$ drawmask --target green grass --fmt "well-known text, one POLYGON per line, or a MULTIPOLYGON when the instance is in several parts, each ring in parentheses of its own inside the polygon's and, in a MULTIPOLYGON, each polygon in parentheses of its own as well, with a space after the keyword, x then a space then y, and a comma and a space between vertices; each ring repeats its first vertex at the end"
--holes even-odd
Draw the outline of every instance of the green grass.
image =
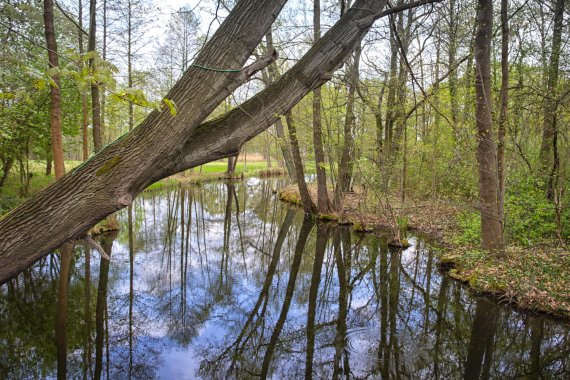
MULTIPOLYGON (((225 173, 227 170, 227 160, 222 161, 217 161, 208 163, 202 166, 201 174, 218 173, 225 173)), ((247 166, 242 162, 237 162, 235 173, 250 172, 258 170, 267 168, 267 163, 264 161, 260 161, 258 162, 247 162, 247 166)), ((194 173, 196 174, 200 173, 200 167, 194 168, 194 173)))
MULTIPOLYGON (((10 172, 3 187, 0 188, 0 215, 6 214, 11 209, 22 203, 27 198, 20 195, 20 184, 18 168, 14 167, 10 172)), ((45 175, 46 165, 45 161, 30 160, 29 164, 32 177, 29 184, 28 197, 30 197, 50 185, 55 180, 53 170, 51 175, 45 175)), ((65 161, 66 172, 70 171, 82 163, 79 161, 65 161)))
MULTIPOLYGON (((0 215, 5 215, 8 211, 22 203, 27 198, 20 195, 20 184, 18 168, 14 167, 9 174, 4 185, 0 190, 0 215)), ((45 161, 30 160, 29 163, 32 176, 29 186, 28 197, 32 196, 48 186, 55 181, 53 170, 51 175, 45 175, 46 165, 45 161)), ((215 179, 219 177, 218 174, 222 174, 226 172, 227 168, 227 160, 220 160, 202 165, 200 175, 200 167, 195 168, 191 178, 198 182, 204 180, 215 179)), ((240 161, 236 166, 236 175, 241 176, 242 172, 245 176, 254 174, 258 171, 267 169, 267 163, 264 161, 254 161, 245 163, 240 161)), ((156 189, 176 183, 176 180, 169 178, 150 185, 148 189, 156 189)), ((70 161, 65 161, 66 173, 83 163, 80 161, 70 161)))

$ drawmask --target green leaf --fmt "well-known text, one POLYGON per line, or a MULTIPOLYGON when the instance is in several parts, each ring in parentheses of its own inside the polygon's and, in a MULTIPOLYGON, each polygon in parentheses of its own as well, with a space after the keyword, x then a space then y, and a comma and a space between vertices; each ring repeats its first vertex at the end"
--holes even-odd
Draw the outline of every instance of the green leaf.
POLYGON ((163 100, 164 104, 168 107, 170 112, 172 116, 176 116, 177 114, 177 112, 175 104, 173 101, 167 98, 164 98, 163 100))

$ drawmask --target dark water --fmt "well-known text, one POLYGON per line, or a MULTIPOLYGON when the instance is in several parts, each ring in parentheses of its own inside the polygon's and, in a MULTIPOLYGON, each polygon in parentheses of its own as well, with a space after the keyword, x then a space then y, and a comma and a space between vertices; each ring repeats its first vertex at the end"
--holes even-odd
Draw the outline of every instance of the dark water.
POLYGON ((58 254, 50 255, 0 289, 0 378, 55 378, 59 373, 71 378, 150 379, 255 378, 261 375, 278 379, 315 378, 425 378, 429 379, 478 378, 570 378, 570 325, 543 317, 519 312, 474 295, 459 284, 439 274, 432 250, 424 240, 411 236, 412 247, 402 252, 388 249, 385 238, 355 235, 350 230, 304 220, 301 213, 279 202, 272 190, 280 185, 278 180, 252 180, 234 185, 218 183, 148 192, 136 199, 131 210, 125 209, 118 216, 122 229, 118 234, 105 235, 100 242, 113 259, 108 263, 82 245, 68 245, 58 254))

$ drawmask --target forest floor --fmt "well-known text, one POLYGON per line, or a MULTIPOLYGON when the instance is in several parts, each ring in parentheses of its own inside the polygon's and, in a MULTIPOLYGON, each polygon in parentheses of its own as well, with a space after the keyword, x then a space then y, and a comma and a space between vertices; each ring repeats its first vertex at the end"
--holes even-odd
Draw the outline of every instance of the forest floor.
MULTIPOLYGON (((395 197, 370 202, 366 194, 356 191, 345 195, 343 211, 339 214, 321 215, 321 219, 332 220, 353 225, 355 230, 367 232, 384 231, 389 230, 394 234, 405 229, 429 235, 443 248, 438 255, 441 267, 453 278, 469 285, 473 290, 495 296, 499 301, 516 305, 522 309, 547 313, 554 316, 566 319, 570 319, 570 251, 556 247, 555 243, 524 247, 509 245, 501 258, 488 252, 480 250, 478 246, 457 243, 458 237, 462 232, 457 222, 457 217, 461 211, 459 207, 444 201, 406 199, 403 207, 401 200, 395 197)), ((280 190, 280 198, 285 201, 301 205, 300 195, 296 186, 290 186, 280 190)), ((308 185, 312 198, 316 203, 316 186, 308 185)))

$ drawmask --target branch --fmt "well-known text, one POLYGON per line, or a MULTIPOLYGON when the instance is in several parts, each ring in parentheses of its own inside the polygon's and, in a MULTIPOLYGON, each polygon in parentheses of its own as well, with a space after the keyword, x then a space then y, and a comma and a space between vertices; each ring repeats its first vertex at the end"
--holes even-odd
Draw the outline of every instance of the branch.
POLYGON ((270 86, 235 109, 198 127, 187 136, 186 143, 168 175, 173 174, 218 159, 233 156, 244 143, 266 129, 286 113, 309 92, 330 80, 332 72, 342 63, 364 36, 374 21, 371 17, 365 22, 366 11, 375 13, 384 7, 386 1, 369 0, 356 2, 373 9, 355 8, 353 12, 347 12, 292 68, 270 86))
POLYGON ((419 0, 414 2, 403 4, 396 6, 392 7, 381 12, 373 15, 374 20, 377 20, 383 17, 404 11, 405 10, 412 9, 420 6, 435 3, 439 3, 445 0, 419 0))
POLYGON ((110 261, 110 257, 106 253, 102 247, 95 241, 93 239, 89 234, 86 234, 83 239, 86 242, 93 248, 99 252, 102 258, 108 261, 110 261))
POLYGON ((69 21, 73 23, 78 30, 85 35, 88 36, 88 34, 85 30, 81 28, 77 22, 63 9, 57 1, 54 1, 54 2, 56 6, 60 11, 69 21))

